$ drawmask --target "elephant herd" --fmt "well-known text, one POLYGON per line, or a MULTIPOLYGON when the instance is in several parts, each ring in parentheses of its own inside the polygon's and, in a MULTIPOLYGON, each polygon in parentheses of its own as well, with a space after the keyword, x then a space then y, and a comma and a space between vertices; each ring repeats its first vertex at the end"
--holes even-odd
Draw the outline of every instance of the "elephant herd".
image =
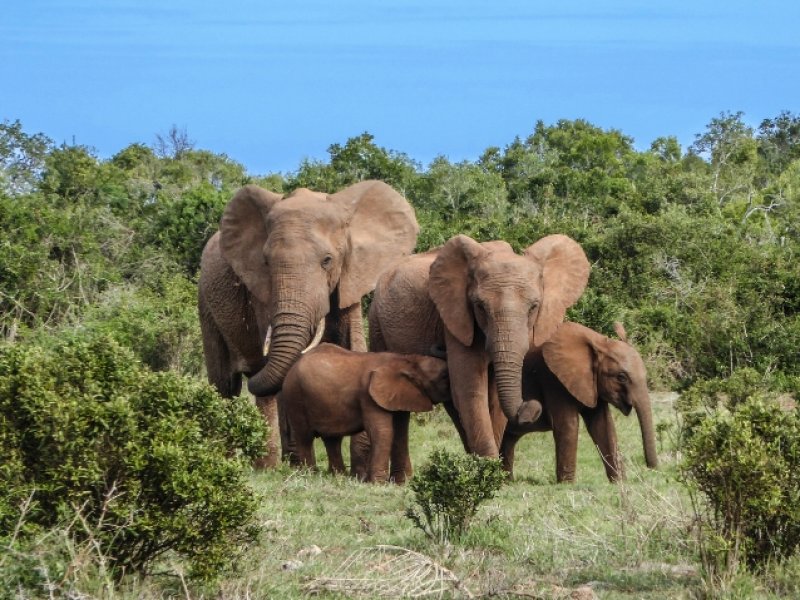
POLYGON ((271 429, 265 456, 257 466, 274 466, 280 453, 295 464, 314 466, 313 439, 323 438, 332 472, 344 472, 340 440, 351 434, 351 472, 366 480, 404 482, 411 473, 408 445, 409 412, 431 410, 434 404, 443 403, 467 452, 501 458, 508 473, 512 472, 516 442, 527 432, 552 430, 555 441, 557 481, 574 481, 580 417, 601 454, 610 481, 623 476, 609 403, 628 414, 635 409, 640 423, 647 466, 658 465, 644 363, 618 323, 616 341, 575 323, 563 322, 567 309, 579 299, 588 281, 590 264, 579 244, 565 235, 547 235, 518 254, 504 240, 479 243, 464 235, 457 235, 438 248, 412 255, 419 229, 411 206, 397 191, 381 181, 363 181, 330 195, 299 188, 285 197, 249 184, 236 193, 224 210, 219 231, 208 241, 202 256, 199 283, 199 310, 208 378, 224 397, 240 394, 243 375, 271 429), (375 290, 368 314, 369 350, 364 337, 361 300, 375 290))

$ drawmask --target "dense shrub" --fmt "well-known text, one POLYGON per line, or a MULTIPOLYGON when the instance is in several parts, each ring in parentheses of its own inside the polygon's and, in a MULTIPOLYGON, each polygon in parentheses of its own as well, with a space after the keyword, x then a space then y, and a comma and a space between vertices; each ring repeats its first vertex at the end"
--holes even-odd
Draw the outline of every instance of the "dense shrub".
POLYGON ((433 452, 428 461, 415 475, 410 484, 416 506, 407 509, 406 516, 428 536, 439 542, 458 541, 467 530, 481 503, 493 497, 505 480, 505 474, 498 460, 460 453, 456 454, 441 449, 433 452))
POLYGON ((122 345, 132 350, 137 358, 152 370, 159 371, 170 369, 185 374, 199 375, 202 371, 203 359, 203 350, 196 304, 197 290, 195 284, 179 274, 162 273, 148 281, 113 287, 101 296, 98 303, 87 311, 80 325, 80 329, 109 335, 122 345))
POLYGON ((207 385, 172 372, 154 373, 141 365, 130 352, 106 336, 71 335, 43 342, 0 346, 0 484, 0 537, 8 536, 18 524, 20 502, 32 498, 24 520, 27 527, 57 527, 78 515, 89 525, 93 536, 116 575, 126 572, 147 572, 159 558, 170 552, 188 560, 193 575, 209 578, 236 554, 236 549, 253 538, 254 531, 250 525, 257 501, 245 482, 246 463, 257 455, 263 444, 263 425, 254 407, 243 399, 224 400, 207 385))
POLYGON ((685 392, 678 406, 684 419, 684 474, 689 483, 702 494, 699 505, 700 522, 709 529, 701 538, 704 563, 710 570, 733 569, 740 560, 749 566, 760 567, 771 560, 789 557, 800 544, 800 415, 788 390, 797 393, 796 382, 767 377, 752 369, 741 369, 728 378, 697 383, 685 392))

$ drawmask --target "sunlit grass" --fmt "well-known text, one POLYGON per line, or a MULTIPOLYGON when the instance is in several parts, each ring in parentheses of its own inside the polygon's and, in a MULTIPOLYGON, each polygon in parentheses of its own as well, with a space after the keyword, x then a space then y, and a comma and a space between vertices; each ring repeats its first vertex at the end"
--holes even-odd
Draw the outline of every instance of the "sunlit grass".
MULTIPOLYGON (((554 442, 550 433, 530 434, 521 440, 517 449, 516 480, 506 485, 494 499, 484 504, 472 529, 458 547, 436 545, 415 529, 403 513, 411 498, 408 489, 390 485, 367 485, 327 474, 324 452, 319 444, 318 457, 319 471, 296 471, 286 468, 252 475, 254 485, 264 497, 261 516, 265 539, 240 577, 254 597, 302 597, 302 586, 316 577, 333 575, 352 553, 369 546, 388 544, 422 552, 455 573, 473 594, 497 594, 512 597, 513 591, 553 597, 588 583, 601 598, 672 597, 688 596, 697 583, 696 562, 688 528, 691 521, 691 507, 676 477, 674 453, 669 439, 660 445, 661 469, 654 471, 645 468, 637 419, 614 415, 629 478, 622 484, 609 484, 597 452, 585 430, 580 437, 577 484, 555 484, 554 442)), ((420 466, 435 448, 460 449, 460 442, 445 413, 441 412, 412 423, 411 450, 413 463, 420 466)), ((675 420, 670 405, 656 405, 656 422, 675 420)))

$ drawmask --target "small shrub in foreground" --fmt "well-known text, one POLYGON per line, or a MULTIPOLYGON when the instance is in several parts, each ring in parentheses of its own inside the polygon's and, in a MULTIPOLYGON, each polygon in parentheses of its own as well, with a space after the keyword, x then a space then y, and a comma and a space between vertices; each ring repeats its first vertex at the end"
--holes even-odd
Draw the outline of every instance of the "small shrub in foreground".
POLYGON ((30 498, 23 529, 62 527, 78 518, 88 526, 72 529, 78 538, 90 536, 116 577, 126 572, 147 573, 157 559, 172 553, 188 561, 192 575, 211 579, 255 533, 251 523, 257 501, 245 478, 248 461, 257 456, 263 444, 263 425, 254 406, 244 399, 223 400, 209 385, 171 372, 153 373, 136 361, 132 353, 107 337, 74 336, 38 344, 17 344, 0 347, 0 455, 7 458, 0 468, 0 540, 12 538, 20 521, 20 505, 30 498))
POLYGON ((428 461, 415 475, 409 485, 413 493, 416 506, 407 509, 406 516, 428 536, 439 542, 458 541, 467 530, 481 503, 493 497, 505 481, 506 477, 499 460, 464 454, 455 454, 441 449, 434 452, 428 461))

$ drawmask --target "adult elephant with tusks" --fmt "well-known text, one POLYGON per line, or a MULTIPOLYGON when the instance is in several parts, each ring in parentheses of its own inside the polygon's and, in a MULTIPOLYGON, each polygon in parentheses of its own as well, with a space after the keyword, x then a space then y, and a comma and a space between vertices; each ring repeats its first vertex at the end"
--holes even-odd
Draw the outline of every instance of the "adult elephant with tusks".
POLYGON ((537 420, 541 409, 539 403, 523 403, 521 385, 523 359, 531 347, 541 345, 564 318, 566 310, 580 297, 588 280, 590 265, 580 245, 565 235, 549 235, 532 244, 520 256, 504 241, 478 242, 464 235, 458 235, 436 250, 406 258, 381 276, 370 308, 369 319, 371 349, 423 354, 446 351, 453 402, 450 412, 468 451, 485 456, 496 457, 507 420, 522 425, 537 420))
MULTIPOLYGON (((278 410, 274 396, 288 371, 315 337, 354 350, 366 350, 362 322, 361 297, 374 289, 378 274, 412 251, 419 231, 412 207, 397 191, 381 181, 363 181, 330 195, 301 188, 286 197, 249 184, 236 193, 224 210, 219 231, 207 243, 202 255, 199 282, 199 310, 208 378, 223 396, 230 397, 240 394, 243 374, 248 377, 248 387, 270 426, 267 455, 256 466, 272 466, 277 462, 278 410)), ((284 453, 289 440, 284 437, 284 453)))

